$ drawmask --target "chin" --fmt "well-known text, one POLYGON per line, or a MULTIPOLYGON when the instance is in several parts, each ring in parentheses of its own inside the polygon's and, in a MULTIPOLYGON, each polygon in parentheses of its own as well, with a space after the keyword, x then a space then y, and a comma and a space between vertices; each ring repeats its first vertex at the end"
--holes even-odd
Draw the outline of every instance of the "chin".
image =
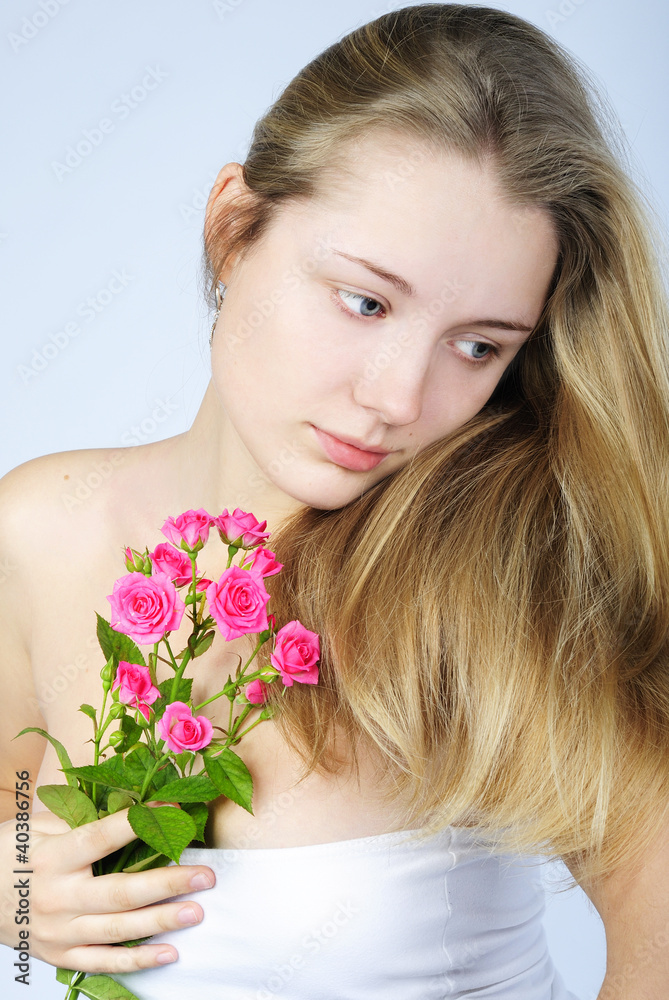
POLYGON ((322 481, 318 483, 313 483, 301 490, 297 483, 285 484, 284 489, 299 502, 319 510, 337 510, 356 500, 379 482, 390 474, 391 470, 383 476, 367 477, 344 469, 340 469, 343 478, 330 476, 323 477, 322 481))

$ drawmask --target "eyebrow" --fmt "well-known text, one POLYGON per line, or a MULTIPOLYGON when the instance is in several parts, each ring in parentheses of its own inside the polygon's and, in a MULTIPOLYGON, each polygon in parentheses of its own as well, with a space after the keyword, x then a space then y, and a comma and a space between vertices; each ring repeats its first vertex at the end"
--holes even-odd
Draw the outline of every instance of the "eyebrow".
MULTIPOLYGON (((417 292, 413 285, 400 276, 367 259, 346 253, 342 251, 334 250, 334 253, 362 266, 369 270, 382 279, 390 283, 402 293, 409 297, 417 297, 417 292)), ((512 321, 497 319, 473 319, 462 323, 463 326, 480 326, 488 328, 501 329, 526 333, 531 333, 533 328, 520 321, 512 321)))

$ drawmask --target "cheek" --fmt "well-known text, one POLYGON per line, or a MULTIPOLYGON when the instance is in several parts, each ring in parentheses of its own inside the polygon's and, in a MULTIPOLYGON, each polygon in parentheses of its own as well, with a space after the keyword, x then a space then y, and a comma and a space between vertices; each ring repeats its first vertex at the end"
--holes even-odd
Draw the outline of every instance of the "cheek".
POLYGON ((449 363, 442 365, 440 371, 435 373, 425 397, 421 421, 433 440, 446 435, 464 424, 480 411, 493 393, 501 375, 500 367, 491 365, 491 371, 467 371, 454 359, 449 359, 449 363))

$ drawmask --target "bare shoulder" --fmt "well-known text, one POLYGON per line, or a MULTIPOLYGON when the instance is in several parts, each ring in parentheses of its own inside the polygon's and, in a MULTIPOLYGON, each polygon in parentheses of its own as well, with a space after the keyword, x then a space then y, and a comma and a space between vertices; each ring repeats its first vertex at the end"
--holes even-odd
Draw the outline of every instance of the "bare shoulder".
MULTIPOLYGON (((15 741, 8 736, 28 727, 47 727, 36 689, 33 659, 39 586, 46 586, 53 595, 68 577, 67 568, 73 565, 78 540, 93 538, 92 523, 104 524, 100 509, 105 491, 99 489, 96 497, 91 486, 87 504, 68 509, 67 496, 71 483, 86 479, 95 469, 100 477, 114 467, 109 451, 94 449, 51 454, 24 462, 0 478, 0 677, 5 680, 0 708, 0 731, 3 735, 0 759, 0 789, 13 789, 15 770, 28 771, 34 782, 44 755, 44 740, 36 734, 28 734, 15 741)), ((91 546, 94 558, 97 551, 91 546)))
POLYGON ((99 514, 108 497, 108 491, 100 488, 110 483, 116 472, 127 462, 126 453, 132 449, 83 449, 53 453, 29 460, 17 466, 0 479, 0 543, 10 558, 12 554, 16 557, 45 541, 46 535, 53 545, 80 530, 83 522, 94 518, 99 525, 99 514))

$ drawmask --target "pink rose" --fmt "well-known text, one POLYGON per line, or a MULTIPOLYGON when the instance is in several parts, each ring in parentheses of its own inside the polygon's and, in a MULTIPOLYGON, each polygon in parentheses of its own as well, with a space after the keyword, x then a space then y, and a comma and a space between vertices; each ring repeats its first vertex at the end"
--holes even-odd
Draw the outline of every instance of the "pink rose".
POLYGON ((194 752, 202 749, 210 743, 213 735, 213 727, 211 721, 205 716, 193 717, 191 710, 185 703, 177 701, 167 705, 162 717, 158 722, 156 728, 160 737, 164 740, 171 751, 178 753, 186 751, 194 752))
POLYGON ((225 639, 229 640, 248 633, 262 632, 268 627, 266 605, 270 598, 264 586, 262 577, 253 571, 233 566, 223 572, 219 580, 210 584, 205 591, 210 613, 218 625, 225 639))
POLYGON ((269 688, 267 684, 258 678, 248 683, 245 690, 245 695, 248 701, 254 704, 261 704, 266 701, 269 688))
POLYGON ((270 532, 264 531, 267 524, 266 520, 260 523, 253 514, 244 512, 240 508, 236 508, 233 514, 229 514, 226 508, 218 518, 212 519, 212 524, 216 526, 222 541, 226 544, 234 544, 240 548, 251 548, 270 536, 270 532))
POLYGON ((112 595, 107 595, 112 610, 111 627, 129 636, 137 643, 149 645, 160 641, 166 633, 179 627, 185 608, 172 582, 166 574, 159 572, 150 577, 138 572, 129 574, 115 581, 112 595))
POLYGON ((125 661, 120 661, 112 689, 120 688, 119 695, 119 700, 140 710, 148 721, 150 711, 148 707, 161 695, 159 689, 153 685, 148 667, 129 663, 125 661))
POLYGON ((203 577, 196 582, 196 593, 200 592, 205 591, 212 582, 212 581, 203 577))
POLYGON ((208 540, 210 526, 213 520, 204 509, 200 508, 196 510, 191 509, 179 515, 175 518, 168 517, 161 529, 162 533, 176 546, 187 551, 199 551, 208 540))
POLYGON ((269 660, 280 673, 285 686, 292 686, 293 682, 315 684, 318 680, 318 669, 316 665, 320 656, 319 635, 306 629, 299 621, 293 620, 276 632, 276 644, 269 660))
POLYGON ((192 566, 190 558, 184 550, 176 548, 168 543, 160 543, 150 555, 154 574, 158 571, 166 574, 177 587, 187 585, 192 582, 192 566))
POLYGON ((269 550, 262 547, 260 547, 255 550, 250 568, 260 573, 263 577, 277 574, 282 569, 284 564, 281 564, 276 561, 275 554, 269 550))
POLYGON ((129 572, 143 572, 147 569, 150 569, 150 561, 148 564, 145 556, 133 550, 128 546, 125 550, 125 563, 129 572))

